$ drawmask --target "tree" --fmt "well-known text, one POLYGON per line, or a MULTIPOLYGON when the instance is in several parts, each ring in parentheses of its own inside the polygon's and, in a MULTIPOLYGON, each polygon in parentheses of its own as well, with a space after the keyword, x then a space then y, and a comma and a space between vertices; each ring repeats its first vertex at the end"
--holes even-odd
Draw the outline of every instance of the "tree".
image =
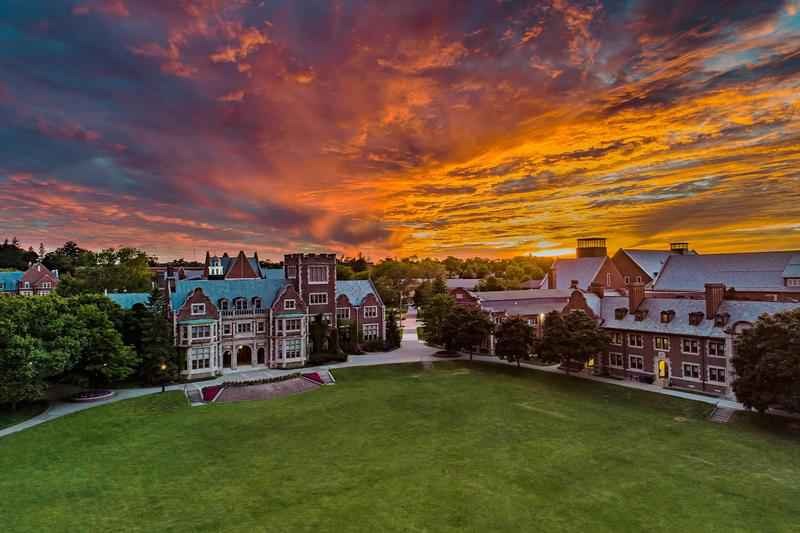
POLYGON ((139 320, 141 335, 138 350, 140 360, 139 373, 145 382, 154 384, 160 381, 173 381, 178 378, 181 366, 178 353, 174 346, 173 331, 172 326, 167 318, 164 300, 157 288, 151 292, 147 307, 138 304, 128 313, 139 320), (162 370, 162 364, 167 368, 162 370))
POLYGON ((736 343, 736 355, 731 359, 736 372, 733 388, 739 401, 749 408, 754 408, 763 414, 770 406, 792 412, 800 412, 800 309, 760 317, 751 329, 744 331, 736 343))
POLYGON ((323 353, 325 350, 325 341, 328 331, 328 327, 321 314, 317 314, 311 324, 310 331, 310 335, 312 343, 313 353, 323 353))
POLYGON ((439 294, 432 297, 423 309, 419 319, 423 322, 423 332, 425 341, 438 345, 442 343, 443 339, 442 334, 442 325, 445 319, 449 314, 454 305, 453 299, 448 295, 439 294))
POLYGON ((19 402, 39 400, 44 397, 47 387, 46 380, 50 371, 47 353, 43 350, 40 342, 29 336, 21 336, 13 332, 13 328, 9 320, 1 320, 0 325, 0 404, 10 404, 14 412, 19 402))
POLYGON ((472 359, 475 346, 479 346, 492 332, 493 324, 486 313, 475 307, 453 306, 441 325, 441 333, 446 350, 454 352, 467 349, 472 359))
POLYGON ((386 327, 386 335, 385 344, 387 350, 397 348, 401 346, 402 336, 402 332, 398 323, 397 316, 397 312, 393 310, 391 311, 387 310, 386 327))
POLYGON ((520 365, 520 361, 529 359, 533 349, 535 341, 535 334, 533 328, 523 319, 519 317, 512 317, 505 320, 496 328, 495 339, 495 352, 500 358, 504 358, 508 361, 516 361, 518 368, 520 365))
POLYGON ((433 295, 439 295, 448 294, 448 289, 445 281, 442 277, 438 277, 433 280, 431 287, 431 291, 433 295))
POLYGON ((563 316, 555 310, 546 315, 544 323, 543 335, 537 348, 537 355, 545 362, 559 362, 568 374, 574 363, 584 364, 599 354, 608 352, 609 338, 605 331, 600 328, 594 320, 582 311, 572 311, 563 316))
POLYGON ((505 290, 504 286, 499 279, 492 275, 485 278, 480 281, 477 286, 477 291, 498 291, 505 290))
POLYGON ((65 275, 58 287, 57 292, 64 296, 72 296, 83 293, 101 293, 105 290, 117 292, 148 292, 151 288, 151 276, 149 265, 154 258, 150 257, 143 251, 134 248, 124 247, 117 250, 109 248, 95 254, 88 252, 76 250, 74 243, 66 243, 61 254, 64 258, 71 258, 76 254, 80 257, 81 264, 75 267, 71 275, 65 275))
POLYGON ((431 281, 427 280, 423 280, 417 287, 414 292, 414 298, 413 296, 414 305, 419 309, 424 307, 430 299, 433 294, 431 281))
POLYGON ((355 274, 353 270, 349 265, 343 264, 336 264, 336 280, 352 280, 355 274))

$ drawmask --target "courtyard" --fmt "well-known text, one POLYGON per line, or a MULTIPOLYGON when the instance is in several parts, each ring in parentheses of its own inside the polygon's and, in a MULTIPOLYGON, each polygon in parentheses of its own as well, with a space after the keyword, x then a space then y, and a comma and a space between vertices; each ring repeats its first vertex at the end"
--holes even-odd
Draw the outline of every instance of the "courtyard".
POLYGON ((0 440, 0 511, 6 531, 412 531, 625 531, 791 531, 800 521, 800 432, 788 425, 763 428, 751 414, 739 413, 731 424, 719 425, 706 420, 711 405, 562 376, 504 366, 460 361, 336 369, 337 386, 269 400, 189 407, 182 393, 176 391, 123 401, 72 414, 0 440))

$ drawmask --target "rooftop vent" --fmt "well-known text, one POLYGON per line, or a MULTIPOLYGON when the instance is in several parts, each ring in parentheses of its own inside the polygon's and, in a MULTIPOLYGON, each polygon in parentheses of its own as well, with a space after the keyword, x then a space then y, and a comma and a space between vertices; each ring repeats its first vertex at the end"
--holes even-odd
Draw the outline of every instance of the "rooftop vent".
POLYGON ((671 253, 679 254, 681 255, 685 255, 689 253, 689 242, 674 242, 670 244, 670 249, 671 253))
POLYGON ((576 255, 578 258, 587 257, 605 257, 607 254, 606 238, 600 237, 594 237, 590 238, 581 238, 577 239, 576 255))

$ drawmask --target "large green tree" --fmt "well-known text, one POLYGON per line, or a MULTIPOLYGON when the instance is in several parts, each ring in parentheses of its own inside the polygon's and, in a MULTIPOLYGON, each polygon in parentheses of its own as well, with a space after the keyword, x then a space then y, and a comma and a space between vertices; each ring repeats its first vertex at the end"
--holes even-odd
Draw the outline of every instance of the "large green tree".
POLYGON ((736 355, 731 359, 736 372, 733 388, 739 401, 749 408, 754 408, 761 412, 773 407, 796 413, 800 411, 800 308, 792 311, 763 316, 758 319, 752 328, 743 332, 736 342, 736 355))
POLYGON ((89 264, 76 267, 71 275, 64 275, 58 287, 58 293, 65 296, 71 296, 83 293, 101 293, 107 290, 111 292, 150 292, 152 284, 152 277, 148 266, 154 258, 148 256, 146 252, 133 248, 126 247, 118 249, 109 248, 92 255, 93 261, 89 264))
POLYGON ((510 317, 502 322, 496 327, 495 338, 495 353, 498 357, 506 359, 508 361, 515 361, 518 367, 520 366, 520 361, 529 359, 534 347, 535 341, 535 334, 533 328, 523 319, 519 317, 510 317))
POLYGON ((11 405, 12 410, 16 410, 18 403, 37 400, 44 397, 47 387, 46 379, 51 375, 52 370, 48 356, 38 340, 28 335, 20 335, 16 333, 10 321, 6 319, 0 319, 0 404, 7 404, 11 405))
MULTIPOLYGON (((153 384, 165 381, 176 380, 179 376, 182 361, 179 360, 178 352, 175 348, 174 343, 172 326, 167 317, 165 300, 158 289, 154 289, 151 293, 147 306, 139 304, 129 311, 131 317, 130 322, 134 324, 139 323, 141 332, 139 347, 140 366, 139 371, 141 377, 145 382, 153 384)), ((137 329, 134 325, 131 329, 137 329)))
POLYGON ((442 339, 446 349, 453 352, 465 350, 470 354, 470 359, 472 359, 475 347, 480 345, 492 332, 493 324, 486 313, 475 307, 461 306, 457 305, 452 307, 442 323, 441 330, 442 339))
POLYGON ((582 311, 573 311, 563 315, 554 311, 547 314, 545 318, 542 337, 537 346, 537 355, 543 361, 553 363, 560 363, 567 373, 575 366, 583 365, 598 355, 608 351, 609 341, 608 335, 598 325, 592 318, 582 311))
POLYGON ((386 325, 386 335, 385 344, 387 349, 393 349, 401 346, 402 334, 398 320, 398 312, 394 310, 387 310, 386 325))
POLYGON ((432 297, 423 309, 419 317, 423 325, 423 330, 424 340, 436 345, 440 345, 443 343, 442 326, 444 321, 454 306, 454 301, 449 295, 440 294, 432 297))

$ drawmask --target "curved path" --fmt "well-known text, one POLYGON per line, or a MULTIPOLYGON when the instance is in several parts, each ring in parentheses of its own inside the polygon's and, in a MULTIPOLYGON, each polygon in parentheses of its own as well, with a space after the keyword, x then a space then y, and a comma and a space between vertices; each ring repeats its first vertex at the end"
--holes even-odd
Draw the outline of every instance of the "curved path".
MULTIPOLYGON (((401 348, 385 353, 374 353, 356 356, 350 356, 346 362, 328 364, 315 367, 309 367, 308 371, 351 367, 418 362, 435 360, 433 355, 438 349, 429 347, 418 340, 416 330, 416 312, 411 310, 403 323, 403 336, 401 348)), ((117 389, 114 397, 103 401, 84 403, 57 401, 52 402, 46 411, 19 424, 0 430, 0 438, 66 415, 102 405, 161 392, 161 387, 155 387, 124 389, 117 389)), ((192 384, 201 387, 220 383, 239 377, 245 379, 271 377, 297 372, 299 369, 250 369, 239 372, 228 373, 223 376, 192 384)), ((184 391, 184 384, 167 385, 166 390, 184 391)))

